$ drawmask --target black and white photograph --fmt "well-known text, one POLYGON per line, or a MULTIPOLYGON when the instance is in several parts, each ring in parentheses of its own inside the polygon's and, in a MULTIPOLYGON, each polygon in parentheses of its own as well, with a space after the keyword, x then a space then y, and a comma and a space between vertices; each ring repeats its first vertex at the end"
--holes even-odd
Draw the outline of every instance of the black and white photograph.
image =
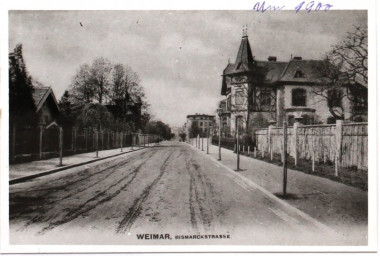
POLYGON ((365 250, 377 228, 377 222, 369 222, 370 209, 377 207, 377 195, 368 193, 377 189, 377 181, 369 182, 377 167, 369 162, 371 138, 369 127, 377 122, 369 106, 371 86, 376 86, 368 76, 368 56, 370 37, 368 9, 339 10, 330 2, 306 1, 290 6, 255 0, 244 10, 169 10, 91 10, 91 5, 86 9, 8 9, 7 53, 3 53, 9 76, 2 82, 7 108, 2 109, 1 145, 5 179, 7 202, 2 201, 7 233, 8 246, 80 246, 84 245, 125 246, 191 246, 195 245, 224 246, 281 246, 293 248, 349 248, 365 250))

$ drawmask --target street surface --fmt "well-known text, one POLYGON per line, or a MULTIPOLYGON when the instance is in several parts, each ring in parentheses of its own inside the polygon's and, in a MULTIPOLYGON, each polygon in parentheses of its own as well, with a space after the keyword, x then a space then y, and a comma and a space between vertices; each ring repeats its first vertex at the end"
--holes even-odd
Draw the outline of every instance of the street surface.
MULTIPOLYGON (((202 153, 184 143, 167 142, 157 146, 148 148, 113 158, 46 176, 27 182, 10 186, 10 244, 151 244, 168 245, 172 244, 277 245, 341 245, 345 242, 338 234, 325 230, 294 212, 291 207, 280 203, 246 182, 239 175, 221 167, 202 153), (138 239, 136 235, 163 234, 155 237, 160 239, 138 239), (193 236, 202 235, 192 239, 176 239, 176 236, 193 236), (216 235, 224 235, 224 238, 215 238, 216 235)), ((143 236, 147 238, 154 236, 143 236)))

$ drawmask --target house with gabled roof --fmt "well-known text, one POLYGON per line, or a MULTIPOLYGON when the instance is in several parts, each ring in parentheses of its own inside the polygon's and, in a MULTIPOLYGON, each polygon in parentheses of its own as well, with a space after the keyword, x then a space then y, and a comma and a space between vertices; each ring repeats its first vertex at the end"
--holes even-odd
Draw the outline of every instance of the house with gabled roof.
POLYGON ((36 111, 38 115, 39 119, 39 124, 48 127, 52 125, 57 125, 56 121, 59 115, 60 111, 59 106, 53 91, 51 87, 37 86, 33 86, 33 92, 32 96, 36 107, 36 111))
MULTIPOLYGON (((290 126, 296 121, 306 124, 335 123, 335 119, 331 114, 327 97, 315 93, 316 88, 325 86, 326 78, 322 76, 318 69, 323 62, 322 60, 304 60, 300 57, 293 57, 288 61, 284 62, 278 61, 276 56, 269 56, 266 62, 257 60, 253 57, 247 34, 242 37, 235 63, 229 63, 223 71, 221 93, 226 98, 218 104, 221 111, 222 134, 230 134, 235 131, 236 123, 236 117, 239 116, 239 127, 264 127, 271 123, 280 127, 285 119, 290 126)), ((356 120, 367 121, 366 110, 357 112, 358 107, 345 96, 338 103, 345 120, 356 120)), ((367 90, 366 86, 358 86, 366 98, 367 90)))

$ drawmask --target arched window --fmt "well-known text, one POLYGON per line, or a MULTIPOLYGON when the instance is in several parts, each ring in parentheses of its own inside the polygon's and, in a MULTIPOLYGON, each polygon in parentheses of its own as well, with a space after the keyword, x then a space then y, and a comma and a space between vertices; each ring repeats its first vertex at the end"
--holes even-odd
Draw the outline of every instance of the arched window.
POLYGON ((306 106, 306 90, 304 89, 293 89, 292 92, 292 106, 306 106))

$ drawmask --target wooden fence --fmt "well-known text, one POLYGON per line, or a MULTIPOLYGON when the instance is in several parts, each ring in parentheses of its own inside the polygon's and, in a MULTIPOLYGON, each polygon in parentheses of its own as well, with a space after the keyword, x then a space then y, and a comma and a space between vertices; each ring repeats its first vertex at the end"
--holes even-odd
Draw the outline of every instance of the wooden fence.
MULTIPOLYGON (((316 125, 304 126, 297 123, 292 127, 288 127, 287 132, 287 151, 295 160, 296 166, 299 159, 313 160, 326 163, 328 161, 335 163, 338 170, 341 167, 356 167, 359 169, 368 170, 368 123, 356 123, 344 124, 339 119, 335 125, 316 125)), ((268 128, 255 130, 253 135, 256 145, 258 151, 269 153, 272 157, 273 154, 282 154, 284 141, 283 138, 283 128, 271 126, 268 128)))
POLYGON ((79 129, 75 127, 65 127, 53 126, 48 128, 40 126, 32 128, 24 127, 12 127, 10 134, 10 163, 24 162, 55 157, 62 155, 71 155, 81 153, 94 151, 127 147, 135 145, 145 146, 147 144, 160 141, 161 137, 157 135, 145 134, 133 134, 129 132, 122 132, 107 130, 98 130, 90 128, 79 129))

